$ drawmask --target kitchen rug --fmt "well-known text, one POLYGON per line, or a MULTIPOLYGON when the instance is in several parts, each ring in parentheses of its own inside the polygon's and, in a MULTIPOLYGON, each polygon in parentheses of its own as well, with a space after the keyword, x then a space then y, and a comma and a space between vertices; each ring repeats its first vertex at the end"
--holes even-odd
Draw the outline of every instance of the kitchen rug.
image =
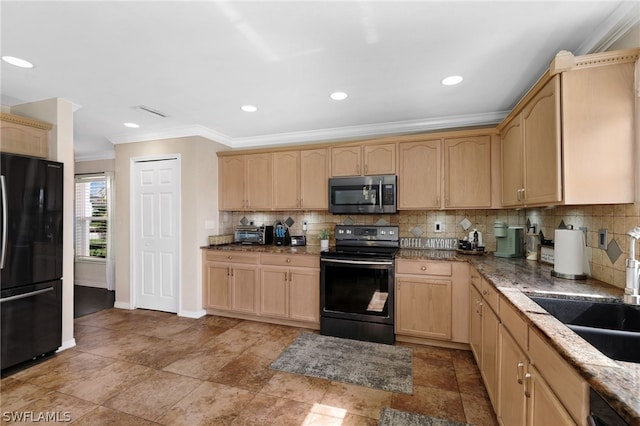
POLYGON ((386 407, 382 408, 379 422, 379 426, 468 426, 468 424, 445 419, 441 419, 418 414, 406 412, 386 407))
POLYGON ((302 333, 291 345, 287 347, 271 365, 271 369, 343 382, 400 393, 413 394, 412 350, 408 348, 320 335, 308 333, 302 333))

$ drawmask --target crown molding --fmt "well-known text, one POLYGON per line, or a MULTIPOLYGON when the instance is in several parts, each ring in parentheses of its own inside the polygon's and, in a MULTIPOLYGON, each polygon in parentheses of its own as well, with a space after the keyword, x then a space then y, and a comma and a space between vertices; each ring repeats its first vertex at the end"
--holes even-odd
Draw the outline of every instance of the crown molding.
POLYGON ((414 120, 373 124, 296 132, 283 133, 249 137, 233 138, 200 125, 176 127, 148 133, 143 133, 133 136, 120 136, 109 138, 112 143, 117 144, 131 143, 174 138, 198 136, 238 149, 318 142, 340 141, 415 133, 437 130, 499 124, 510 111, 495 111, 497 112, 451 116, 438 117, 430 119, 414 120))
POLYGON ((584 40, 580 46, 575 50, 574 54, 579 55, 583 55, 591 53, 597 53, 606 51, 609 47, 628 32, 632 27, 640 22, 640 3, 636 2, 622 2, 619 7, 601 23, 596 30, 592 32, 590 37, 584 40))

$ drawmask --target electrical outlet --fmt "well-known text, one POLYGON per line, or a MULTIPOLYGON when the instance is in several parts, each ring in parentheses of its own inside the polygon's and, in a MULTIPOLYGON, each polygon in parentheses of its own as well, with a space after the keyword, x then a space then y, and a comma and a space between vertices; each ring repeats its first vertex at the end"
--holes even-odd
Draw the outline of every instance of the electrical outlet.
POLYGON ((303 228, 302 226, 303 231, 305 231, 306 233, 307 229, 308 223, 307 221, 303 221, 303 228))
POLYGON ((434 224, 434 232, 439 233, 444 232, 444 225, 442 222, 436 221, 434 224))
POLYGON ((599 229, 598 232, 598 248, 603 250, 607 250, 608 248, 608 233, 607 229, 599 229))

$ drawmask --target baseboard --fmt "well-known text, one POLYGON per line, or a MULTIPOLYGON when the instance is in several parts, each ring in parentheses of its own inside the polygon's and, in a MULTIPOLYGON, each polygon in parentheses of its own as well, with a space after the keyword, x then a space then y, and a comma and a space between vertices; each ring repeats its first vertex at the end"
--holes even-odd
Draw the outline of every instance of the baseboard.
POLYGON ((64 342, 62 342, 62 344, 56 351, 56 353, 58 353, 68 349, 72 348, 76 346, 76 344, 75 337, 64 342))
POLYGON ((470 344, 464 343, 447 341, 443 341, 435 339, 423 338, 416 337, 403 335, 396 335, 396 342, 400 342, 417 344, 421 345, 441 347, 451 349, 455 349, 471 351, 470 344))
POLYGON ((130 310, 132 310, 131 304, 127 302, 123 302, 115 301, 114 306, 114 308, 130 310))
POLYGON ((206 315, 207 314, 206 310, 205 311, 204 309, 196 311, 180 310, 177 315, 181 317, 191 318, 196 319, 200 318, 206 315))
POLYGON ((97 288, 107 290, 107 286, 106 283, 92 281, 80 280, 76 279, 73 284, 79 286, 97 288))

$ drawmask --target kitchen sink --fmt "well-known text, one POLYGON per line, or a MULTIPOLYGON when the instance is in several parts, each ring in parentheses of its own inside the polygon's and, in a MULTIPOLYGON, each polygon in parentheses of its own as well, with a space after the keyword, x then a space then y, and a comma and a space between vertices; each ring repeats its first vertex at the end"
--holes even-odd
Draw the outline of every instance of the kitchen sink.
POLYGON ((629 305, 620 303, 606 303, 589 301, 539 297, 531 297, 531 299, 608 357, 618 360, 640 363, 640 306, 629 305))

